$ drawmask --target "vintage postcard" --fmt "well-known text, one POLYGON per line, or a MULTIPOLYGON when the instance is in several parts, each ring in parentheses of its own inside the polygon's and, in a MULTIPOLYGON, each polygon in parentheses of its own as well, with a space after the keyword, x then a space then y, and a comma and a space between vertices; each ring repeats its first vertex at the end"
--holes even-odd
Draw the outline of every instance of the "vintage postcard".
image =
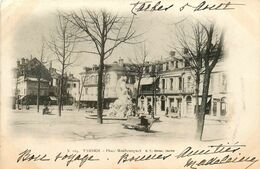
POLYGON ((77 168, 88 169, 122 169, 126 168, 145 169, 248 169, 260 169, 260 163, 260 49, 260 0, 104 0, 1 0, 1 7, 1 126, 0 169, 73 169, 77 168))

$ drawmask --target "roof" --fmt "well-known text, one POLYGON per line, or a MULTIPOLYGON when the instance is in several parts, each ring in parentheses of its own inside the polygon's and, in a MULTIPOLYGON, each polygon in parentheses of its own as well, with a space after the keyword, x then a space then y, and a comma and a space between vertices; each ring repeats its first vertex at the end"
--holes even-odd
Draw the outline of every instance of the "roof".
POLYGON ((56 69, 52 68, 48 71, 51 73, 51 77, 53 78, 57 78, 61 75, 58 73, 57 73, 56 69))
MULTIPOLYGON (((38 81, 38 79, 36 78, 30 77, 28 77, 24 80, 34 81, 38 81)), ((48 80, 44 79, 40 79, 41 82, 48 82, 48 80)))
POLYGON ((79 81, 79 79, 73 76, 66 76, 68 77, 68 81, 79 81))
POLYGON ((23 63, 18 65, 17 70, 17 76, 23 76, 35 78, 41 76, 41 78, 48 80, 51 80, 51 75, 49 71, 45 66, 45 65, 40 62, 37 58, 34 58, 30 60, 22 58, 25 60, 27 60, 23 63))

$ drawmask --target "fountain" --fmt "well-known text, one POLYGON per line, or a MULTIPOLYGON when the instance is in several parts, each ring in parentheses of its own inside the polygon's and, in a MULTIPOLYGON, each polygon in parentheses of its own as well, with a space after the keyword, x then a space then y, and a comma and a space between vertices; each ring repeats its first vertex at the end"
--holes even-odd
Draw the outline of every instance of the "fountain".
POLYGON ((108 113, 109 116, 120 118, 124 118, 130 115, 132 115, 133 109, 133 104, 131 98, 131 92, 129 88, 127 86, 126 82, 126 78, 127 77, 123 76, 118 80, 116 87, 116 92, 118 99, 112 104, 110 106, 108 113))

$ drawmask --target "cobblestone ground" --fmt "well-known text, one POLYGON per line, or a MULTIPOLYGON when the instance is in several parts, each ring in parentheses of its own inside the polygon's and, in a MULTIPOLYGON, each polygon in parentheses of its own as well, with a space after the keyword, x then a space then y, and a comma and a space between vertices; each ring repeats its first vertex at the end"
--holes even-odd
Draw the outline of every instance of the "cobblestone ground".
MULTIPOLYGON (((51 107, 52 115, 42 115, 41 110, 39 114, 34 107, 29 110, 13 110, 8 121, 11 128, 11 135, 22 138, 23 137, 31 137, 37 139, 61 139, 65 141, 99 140, 104 140, 102 139, 111 140, 109 139, 116 140, 121 139, 122 141, 127 140, 132 138, 136 140, 158 140, 162 139, 167 140, 189 140, 194 138, 196 122, 194 118, 184 118, 178 119, 174 118, 160 117, 160 121, 153 124, 150 132, 145 132, 126 129, 121 124, 125 121, 113 120, 104 120, 104 124, 98 124, 95 119, 88 119, 84 116, 86 115, 85 110, 78 111, 76 108, 65 107, 61 117, 59 117, 56 107, 51 107)), ((225 138, 225 131, 229 129, 227 123, 217 121, 210 120, 206 121, 203 136, 204 141, 215 140, 220 140, 225 138)))

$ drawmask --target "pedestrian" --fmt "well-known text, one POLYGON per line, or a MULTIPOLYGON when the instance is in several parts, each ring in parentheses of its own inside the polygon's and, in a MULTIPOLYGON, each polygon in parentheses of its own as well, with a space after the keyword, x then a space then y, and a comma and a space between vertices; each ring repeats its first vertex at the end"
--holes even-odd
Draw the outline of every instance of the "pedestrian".
POLYGON ((169 111, 168 107, 166 107, 166 111, 165 116, 168 116, 169 111))
POLYGON ((152 109, 152 107, 150 103, 148 103, 148 114, 151 115, 152 109))

